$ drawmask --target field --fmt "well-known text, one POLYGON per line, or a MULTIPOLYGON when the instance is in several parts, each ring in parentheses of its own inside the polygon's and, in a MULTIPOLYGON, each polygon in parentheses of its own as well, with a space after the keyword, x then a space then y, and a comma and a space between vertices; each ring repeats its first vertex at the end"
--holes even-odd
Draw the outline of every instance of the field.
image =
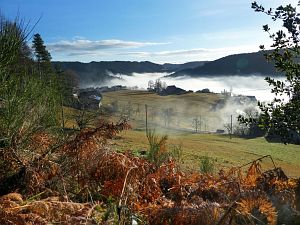
MULTIPOLYGON (((295 177, 300 177, 300 161, 299 146, 295 145, 286 145, 278 143, 268 143, 264 138, 246 139, 234 137, 230 140, 228 135, 206 134, 189 134, 177 135, 169 135, 168 146, 170 150, 175 145, 181 145, 183 150, 183 168, 189 170, 198 170, 199 168, 200 159, 206 156, 211 157, 216 166, 216 172, 222 168, 229 168, 242 165, 252 161, 265 155, 271 155, 277 167, 282 167, 288 176, 295 177)), ((137 152, 138 151, 147 149, 148 145, 145 133, 141 131, 130 130, 130 131, 121 132, 120 139, 114 141, 114 149, 121 151, 132 150, 137 152)), ((262 159, 261 165, 264 170, 274 168, 270 158, 262 159)))
MULTIPOLYGON (((214 133, 209 127, 213 128, 213 125, 203 123, 201 133, 195 133, 192 124, 193 118, 197 115, 202 115, 203 118, 214 120, 218 123, 220 116, 217 112, 211 111, 212 106, 224 96, 213 94, 199 94, 193 93, 176 96, 159 96, 155 94, 142 91, 120 91, 104 93, 103 107, 108 106, 114 101, 118 101, 119 111, 124 113, 126 106, 130 105, 132 109, 130 121, 133 129, 120 134, 119 138, 113 143, 115 149, 119 151, 130 150, 136 152, 147 149, 148 145, 145 133, 145 104, 160 112, 163 108, 171 107, 176 108, 177 113, 173 120, 169 126, 164 126, 164 121, 162 114, 158 113, 155 117, 151 117, 151 110, 148 115, 149 127, 156 130, 160 134, 167 134, 169 137, 168 144, 168 148, 172 149, 174 145, 181 146, 183 150, 183 162, 182 167, 187 170, 198 170, 201 157, 208 156, 213 160, 217 171, 222 168, 228 168, 242 165, 265 155, 271 155, 274 161, 276 166, 282 167, 289 176, 300 177, 300 147, 296 145, 286 145, 279 143, 269 143, 263 138, 248 139, 233 137, 231 140, 228 135, 222 135, 214 133), (179 125, 176 120, 184 117, 179 125), (139 106, 139 112, 136 111, 139 106)), ((272 162, 269 158, 264 158, 261 163, 264 170, 273 168, 272 162)), ((120 115, 114 117, 116 121, 120 115)))
MULTIPOLYGON (((189 130, 193 129, 192 122, 195 118, 201 118, 202 124, 202 130, 214 130, 217 126, 216 122, 223 121, 224 114, 214 110, 214 108, 220 100, 224 99, 226 96, 210 93, 206 94, 190 93, 182 95, 159 96, 159 95, 145 91, 130 91, 126 90, 124 91, 110 92, 104 93, 103 100, 103 107, 113 104, 117 105, 117 111, 122 115, 126 115, 130 114, 130 118, 135 128, 145 129, 145 105, 147 105, 148 117, 148 125, 159 129, 168 127, 168 129, 176 130, 185 129, 189 130)), ((226 121, 229 120, 230 115, 227 115, 226 121)))

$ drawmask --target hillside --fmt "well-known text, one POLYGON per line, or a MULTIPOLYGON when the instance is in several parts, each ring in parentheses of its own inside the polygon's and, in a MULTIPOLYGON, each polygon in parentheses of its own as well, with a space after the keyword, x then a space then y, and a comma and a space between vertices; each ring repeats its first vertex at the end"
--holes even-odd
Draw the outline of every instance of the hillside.
POLYGON ((235 75, 240 75, 244 76, 251 75, 264 75, 262 76, 270 75, 274 75, 279 73, 275 71, 274 65, 266 60, 264 56, 264 53, 260 51, 261 52, 247 53, 230 55, 210 62, 205 63, 203 66, 200 66, 193 69, 185 69, 174 73, 169 76, 174 77, 186 75, 195 77, 202 76, 212 76, 235 75))
POLYGON ((227 56, 213 61, 201 61, 189 62, 181 64, 174 64, 168 63, 162 64, 158 64, 147 61, 142 62, 120 61, 105 61, 85 63, 77 62, 53 62, 53 65, 63 70, 70 70, 77 75, 81 86, 89 85, 98 82, 102 82, 111 79, 113 74, 124 74, 129 75, 133 73, 152 73, 173 72, 169 77, 176 77, 186 75, 194 77, 207 76, 216 76, 237 75, 241 76, 256 75, 266 76, 269 75, 278 75, 279 73, 275 70, 274 65, 266 60, 263 52, 259 52, 236 54, 227 56))
POLYGON ((236 75, 244 76, 251 75, 260 75, 264 76, 269 75, 275 75, 279 73, 275 71, 274 66, 265 59, 263 52, 256 52, 252 53, 247 53, 231 55, 212 61, 201 61, 189 62, 181 64, 174 64, 168 63, 162 64, 158 64, 147 61, 142 62, 120 61, 105 61, 85 63, 77 62, 53 62, 53 65, 63 70, 70 70, 78 76, 80 85, 88 85, 97 82, 102 82, 111 79, 111 74, 124 74, 129 75, 133 73, 148 73, 171 72, 175 72, 169 77, 176 77, 186 75, 194 77, 205 76, 213 76, 236 75))
POLYGON ((206 62, 192 62, 181 64, 163 64, 163 65, 150 62, 147 61, 143 62, 119 61, 105 61, 85 63, 79 62, 57 62, 53 62, 54 66, 62 70, 70 70, 75 73, 78 77, 81 85, 88 85, 92 83, 99 82, 106 80, 111 78, 111 74, 124 74, 129 75, 133 73, 144 73, 167 72, 174 72, 184 69, 190 68, 194 68, 204 64, 206 62))
POLYGON ((192 62, 189 62, 181 64, 175 64, 167 63, 163 64, 164 69, 167 71, 178 71, 188 69, 194 69, 194 68, 203 66, 204 64, 208 62, 209 61, 196 61, 192 62))
POLYGON ((74 62, 53 62, 53 65, 63 70, 70 70, 74 72, 78 77, 81 85, 84 85, 96 82, 100 82, 110 78, 110 73, 117 74, 130 74, 134 72, 139 73, 143 73, 162 72, 164 69, 162 65, 157 64, 149 62, 141 62, 119 61, 108 61, 106 62, 103 61, 99 62, 92 62, 88 63, 74 62))

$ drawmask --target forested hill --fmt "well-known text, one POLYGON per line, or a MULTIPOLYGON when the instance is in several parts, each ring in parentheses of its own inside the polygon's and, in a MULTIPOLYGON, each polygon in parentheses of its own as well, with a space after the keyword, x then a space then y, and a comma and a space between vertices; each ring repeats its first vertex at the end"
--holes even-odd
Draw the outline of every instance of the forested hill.
POLYGON ((88 63, 74 62, 53 62, 53 65, 64 71, 68 70, 74 72, 78 77, 81 84, 86 84, 96 82, 100 82, 110 78, 110 73, 117 74, 130 74, 134 72, 139 73, 162 72, 163 70, 162 65, 157 64, 149 62, 140 62, 118 61, 102 61, 100 62, 92 62, 88 63))
POLYGON ((191 69, 187 69, 178 71, 170 75, 173 77, 187 75, 195 77, 206 76, 212 76, 235 75, 240 75, 244 76, 251 75, 260 75, 264 76, 269 75, 279 75, 275 70, 274 64, 271 63, 266 60, 263 52, 259 51, 261 52, 247 53, 231 55, 218 59, 214 61, 208 62, 201 66, 191 69))
POLYGON ((167 63, 163 64, 164 70, 172 72, 174 72, 187 69, 192 69, 194 68, 203 66, 204 64, 208 62, 209 61, 192 61, 194 62, 189 62, 181 64, 175 64, 167 63))
POLYGON ((129 75, 133 73, 144 73, 167 72, 175 72, 183 69, 190 68, 194 68, 202 65, 206 62, 190 62, 182 64, 158 64, 147 61, 142 62, 120 61, 101 61, 99 62, 82 63, 80 62, 53 62, 53 65, 64 71, 68 70, 76 74, 78 78, 81 85, 90 84, 96 82, 100 82, 111 78, 110 75, 113 74, 124 74, 129 75))

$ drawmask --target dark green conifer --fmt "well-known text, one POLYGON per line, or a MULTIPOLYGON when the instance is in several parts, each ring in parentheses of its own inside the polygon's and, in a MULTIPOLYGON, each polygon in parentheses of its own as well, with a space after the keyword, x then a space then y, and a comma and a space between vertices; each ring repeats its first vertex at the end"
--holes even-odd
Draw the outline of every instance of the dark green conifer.
POLYGON ((40 62, 50 62, 51 60, 51 56, 49 52, 47 50, 43 40, 41 37, 41 35, 37 33, 38 34, 35 34, 32 42, 33 42, 32 48, 33 46, 35 56, 37 61, 40 62))

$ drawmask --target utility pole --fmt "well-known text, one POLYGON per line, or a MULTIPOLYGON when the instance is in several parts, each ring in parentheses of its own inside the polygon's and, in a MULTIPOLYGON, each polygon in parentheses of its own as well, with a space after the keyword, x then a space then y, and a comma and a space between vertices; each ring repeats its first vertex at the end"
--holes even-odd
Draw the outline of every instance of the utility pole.
POLYGON ((230 140, 232 137, 232 116, 231 114, 230 121, 230 140))
POLYGON ((140 103, 138 103, 137 106, 136 115, 139 114, 140 114, 140 103))
POLYGON ((147 109, 148 107, 146 103, 145 106, 145 112, 146 126, 146 135, 148 135, 148 114, 147 109))
POLYGON ((193 126, 195 129, 196 133, 198 133, 200 124, 200 121, 198 117, 197 117, 195 118, 194 118, 192 122, 193 122, 193 126))
POLYGON ((201 120, 201 116, 200 114, 199 125, 199 131, 201 134, 201 127, 202 123, 201 120))

